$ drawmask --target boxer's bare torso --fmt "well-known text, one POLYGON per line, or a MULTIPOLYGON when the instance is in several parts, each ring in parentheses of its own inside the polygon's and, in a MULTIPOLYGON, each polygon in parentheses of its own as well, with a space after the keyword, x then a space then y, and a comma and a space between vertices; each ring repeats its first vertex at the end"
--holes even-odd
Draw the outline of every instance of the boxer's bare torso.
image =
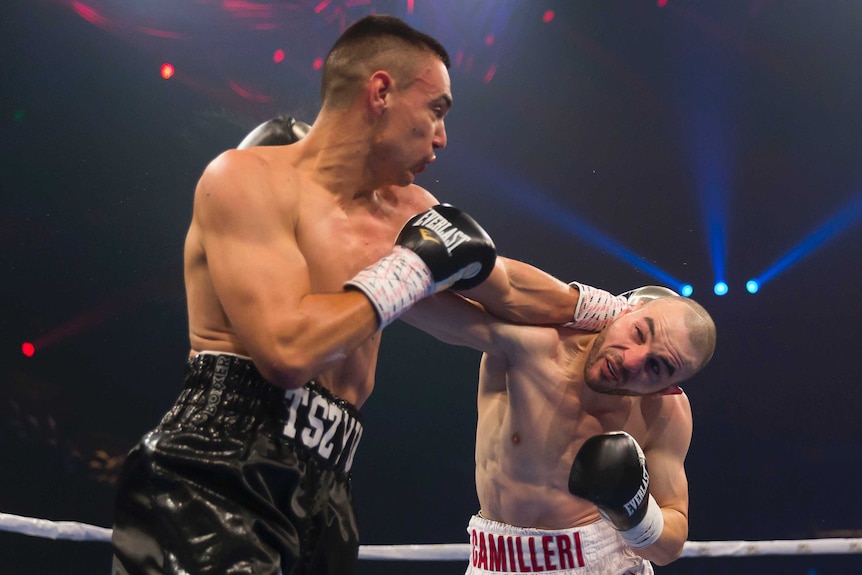
MULTIPOLYGON (((323 186, 301 162, 295 146, 255 148, 220 157, 212 168, 218 175, 223 161, 233 172, 251 180, 234 185, 207 186, 205 179, 196 192, 194 216, 185 243, 185 272, 192 353, 208 350, 255 356, 243 341, 257 341, 253 331, 272 324, 274 333, 280 321, 295 321, 299 330, 303 320, 279 319, 279 314, 294 314, 302 299, 311 294, 332 294, 342 292, 343 284, 362 269, 390 252, 398 232, 408 218, 437 203, 431 194, 418 186, 390 187, 347 198, 323 186), (245 284, 248 270, 261 279, 255 286, 245 284), (226 212, 241 222, 226 224, 219 213, 226 212), (212 209, 213 193, 227 197, 215 198, 222 205, 212 209), (220 290, 214 288, 213 274, 218 274, 220 290), (243 318, 237 326, 231 320, 236 314, 243 318)), ((329 358, 325 369, 311 376, 338 396, 359 407, 372 391, 380 334, 373 335, 349 353, 329 358)), ((278 346, 278 342, 260 341, 260 345, 278 346)), ((326 308, 325 298, 315 304, 326 308)), ((293 381, 290 386, 302 385, 305 381, 293 381)))
POLYGON ((480 370, 476 459, 476 483, 482 515, 489 519, 512 525, 548 529, 562 529, 591 523, 599 519, 595 505, 583 499, 572 497, 568 490, 568 479, 572 462, 586 439, 608 431, 626 429, 647 452, 666 441, 662 434, 673 429, 684 436, 691 419, 689 402, 685 394, 641 397, 599 394, 588 389, 583 376, 588 347, 597 337, 568 329, 518 329, 520 338, 532 338, 533 342, 524 342, 529 351, 529 358, 484 356, 480 370))

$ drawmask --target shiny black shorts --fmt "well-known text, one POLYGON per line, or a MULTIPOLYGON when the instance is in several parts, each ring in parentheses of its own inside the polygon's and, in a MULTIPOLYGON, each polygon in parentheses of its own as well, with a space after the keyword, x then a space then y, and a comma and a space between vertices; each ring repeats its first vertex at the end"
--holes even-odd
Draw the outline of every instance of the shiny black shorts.
POLYGON ((145 435, 128 456, 119 478, 112 539, 115 575, 191 574, 259 574, 263 575, 352 574, 359 549, 349 472, 363 428, 358 410, 313 382, 297 390, 284 391, 265 382, 250 360, 230 355, 200 354, 187 363, 184 389, 175 405, 156 429, 145 435))

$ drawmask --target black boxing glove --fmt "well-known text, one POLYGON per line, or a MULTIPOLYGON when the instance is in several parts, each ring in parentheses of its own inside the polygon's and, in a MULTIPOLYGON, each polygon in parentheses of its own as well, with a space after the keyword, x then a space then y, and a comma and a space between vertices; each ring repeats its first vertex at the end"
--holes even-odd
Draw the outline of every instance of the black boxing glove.
POLYGON ((422 298, 446 289, 468 289, 479 284, 489 276, 495 264, 496 254, 494 243, 485 231, 466 213, 450 205, 439 205, 411 218, 403 227, 390 254, 363 270, 348 282, 344 286, 360 290, 369 298, 377 313, 381 330, 422 298))
POLYGON ((271 146, 292 144, 303 138, 310 131, 310 126, 289 116, 278 116, 259 125, 247 135, 237 147, 237 149, 245 149, 257 146, 271 146))
POLYGON ((652 544, 660 537, 664 524, 663 514, 658 504, 649 492, 649 476, 644 455, 636 440, 626 432, 618 431, 594 436, 585 441, 574 460, 569 477, 568 486, 570 493, 595 504, 602 518, 613 526, 631 548, 641 548, 652 544))

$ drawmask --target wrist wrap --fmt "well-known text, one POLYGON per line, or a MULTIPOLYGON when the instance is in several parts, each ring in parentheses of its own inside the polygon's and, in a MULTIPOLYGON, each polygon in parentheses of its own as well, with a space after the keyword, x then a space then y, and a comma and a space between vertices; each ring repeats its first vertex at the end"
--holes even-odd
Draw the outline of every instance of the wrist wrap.
POLYGON ((625 297, 613 295, 609 292, 577 282, 572 282, 568 284, 578 289, 579 293, 578 303, 574 314, 573 321, 564 324, 565 327, 590 331, 600 331, 610 324, 617 315, 630 307, 625 297))
POLYGON ((647 511, 642 521, 635 526, 625 531, 619 531, 620 536, 622 537, 629 547, 637 549, 649 546, 659 539, 664 526, 663 514, 660 507, 650 493, 647 511))
POLYGON ((363 270, 345 284, 345 287, 357 289, 366 295, 375 309, 379 320, 378 331, 393 321, 418 301, 434 292, 434 281, 431 271, 422 259, 414 251, 397 245, 391 253, 363 270))

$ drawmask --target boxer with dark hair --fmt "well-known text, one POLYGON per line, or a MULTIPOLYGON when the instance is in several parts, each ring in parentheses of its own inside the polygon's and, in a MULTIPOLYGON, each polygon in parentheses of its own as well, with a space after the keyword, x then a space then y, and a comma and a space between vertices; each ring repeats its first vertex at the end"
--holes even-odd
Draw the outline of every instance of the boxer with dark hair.
POLYGON ((446 342, 483 351, 479 379, 476 443, 476 487, 481 509, 468 526, 472 552, 467 574, 543 572, 548 574, 641 575, 653 573, 652 562, 664 565, 679 557, 688 534, 688 488, 684 465, 692 433, 692 416, 688 398, 677 385, 703 369, 715 349, 715 324, 698 303, 652 285, 615 298, 581 285, 581 300, 601 311, 623 299, 629 304, 613 316, 588 313, 576 327, 602 330, 598 333, 565 327, 518 325, 494 317, 473 303, 453 293, 440 294, 421 302, 404 316, 405 321, 446 342))
POLYGON ((174 406, 128 455, 118 481, 113 533, 115 575, 153 575, 157 573, 347 574, 353 571, 358 551, 358 530, 353 510, 350 473, 363 428, 359 409, 373 390, 382 329, 426 296, 451 288, 461 290, 493 312, 514 321, 561 323, 572 320, 579 292, 532 267, 497 258, 492 240, 470 216, 440 202, 413 182, 447 143, 444 120, 453 102, 445 51, 436 41, 393 17, 377 15, 364 18, 345 31, 324 62, 321 111, 310 128, 289 118, 274 119, 208 164, 198 183, 184 253, 190 348, 184 387, 174 406))

